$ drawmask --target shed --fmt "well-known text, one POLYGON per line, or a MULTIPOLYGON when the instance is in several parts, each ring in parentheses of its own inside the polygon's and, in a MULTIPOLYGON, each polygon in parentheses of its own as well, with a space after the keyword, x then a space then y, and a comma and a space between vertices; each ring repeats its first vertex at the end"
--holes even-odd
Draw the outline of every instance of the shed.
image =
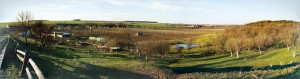
POLYGON ((51 36, 56 37, 64 38, 68 38, 72 36, 72 34, 71 33, 63 32, 53 32, 55 33, 51 34, 51 36))

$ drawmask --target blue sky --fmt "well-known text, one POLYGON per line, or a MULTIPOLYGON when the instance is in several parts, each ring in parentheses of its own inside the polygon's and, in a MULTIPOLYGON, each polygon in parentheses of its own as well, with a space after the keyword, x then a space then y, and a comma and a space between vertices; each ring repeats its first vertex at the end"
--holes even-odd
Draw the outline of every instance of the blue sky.
POLYGON ((131 20, 154 21, 172 23, 189 23, 196 24, 194 23, 205 24, 242 24, 262 20, 293 20, 300 21, 300 11, 299 6, 300 0, 0 0, 0 22, 15 21, 17 14, 24 10, 30 11, 33 15, 35 19, 60 20, 70 20, 74 19, 91 20, 109 20, 118 21, 131 20))

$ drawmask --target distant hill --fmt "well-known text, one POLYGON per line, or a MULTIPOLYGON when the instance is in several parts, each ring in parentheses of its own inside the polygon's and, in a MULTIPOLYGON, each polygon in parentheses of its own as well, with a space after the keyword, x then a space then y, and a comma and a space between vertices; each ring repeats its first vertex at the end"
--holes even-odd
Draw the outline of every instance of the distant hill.
POLYGON ((262 20, 264 21, 259 21, 246 24, 247 25, 261 25, 274 24, 282 24, 295 23, 300 23, 295 21, 289 20, 262 20))

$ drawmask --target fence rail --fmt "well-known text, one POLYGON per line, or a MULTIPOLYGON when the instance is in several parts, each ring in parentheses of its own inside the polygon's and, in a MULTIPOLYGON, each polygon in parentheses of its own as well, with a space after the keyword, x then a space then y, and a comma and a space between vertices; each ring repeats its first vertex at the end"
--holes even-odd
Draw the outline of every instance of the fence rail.
POLYGON ((25 73, 26 72, 28 79, 33 79, 33 77, 31 73, 30 74, 30 70, 28 66, 28 65, 32 65, 31 66, 33 69, 35 73, 38 77, 40 79, 45 79, 45 78, 42 72, 31 57, 30 54, 31 53, 27 50, 23 51, 22 50, 18 50, 19 44, 17 40, 14 39, 12 40, 16 42, 16 47, 15 51, 18 58, 23 64, 22 63, 21 75, 24 75, 25 73))

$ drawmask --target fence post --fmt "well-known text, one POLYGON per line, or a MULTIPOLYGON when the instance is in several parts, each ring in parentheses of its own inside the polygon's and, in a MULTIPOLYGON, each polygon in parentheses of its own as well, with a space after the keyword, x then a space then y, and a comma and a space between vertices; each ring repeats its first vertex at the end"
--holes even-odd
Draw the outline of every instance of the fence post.
POLYGON ((26 67, 27 67, 29 58, 30 58, 30 54, 29 51, 25 50, 25 54, 23 62, 21 71, 21 75, 24 75, 26 67))

